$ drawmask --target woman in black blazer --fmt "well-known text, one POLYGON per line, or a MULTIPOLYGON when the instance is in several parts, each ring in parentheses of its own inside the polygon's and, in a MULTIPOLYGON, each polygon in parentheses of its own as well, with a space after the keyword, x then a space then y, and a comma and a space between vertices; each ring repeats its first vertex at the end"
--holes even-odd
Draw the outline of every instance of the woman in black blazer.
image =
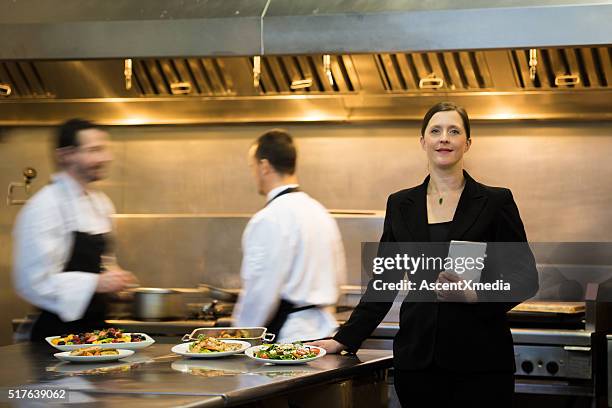
MULTIPOLYGON (((400 311, 400 328, 394 340, 395 388, 403 407, 465 406, 478 407, 511 407, 514 390, 514 358, 512 337, 506 318, 506 312, 519 302, 515 298, 506 302, 487 302, 473 291, 438 292, 433 302, 415 302, 405 298, 400 311)), ((452 240, 487 242, 527 242, 525 230, 511 192, 507 188, 490 187, 477 182, 463 169, 463 156, 471 146, 469 119, 464 109, 451 103, 439 103, 429 110, 423 120, 420 142, 428 157, 430 174, 421 185, 389 195, 381 242, 448 242, 452 240)), ((334 354, 343 350, 355 352, 380 323, 393 303, 367 301, 365 295, 348 320, 332 339, 313 342, 334 354)), ((505 277, 522 290, 521 300, 534 296, 538 286, 534 258, 525 243, 523 254, 504 258, 504 262, 513 262, 511 269, 520 273, 505 277)), ((448 272, 440 272, 437 282, 455 282, 458 276, 448 272)))

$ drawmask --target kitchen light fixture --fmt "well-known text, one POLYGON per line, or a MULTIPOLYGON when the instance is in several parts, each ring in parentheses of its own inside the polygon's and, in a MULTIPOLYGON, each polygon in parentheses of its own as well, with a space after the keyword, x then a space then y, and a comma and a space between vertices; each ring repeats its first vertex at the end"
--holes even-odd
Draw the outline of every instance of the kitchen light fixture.
POLYGON ((334 81, 333 76, 331 70, 331 56, 328 54, 324 54, 323 57, 323 67, 329 83, 332 88, 334 85, 334 81))
POLYGON ((170 89, 172 94, 175 95, 182 95, 191 93, 192 87, 191 83, 187 82, 175 82, 170 84, 170 89))
POLYGON ((424 89, 437 89, 442 88, 444 84, 444 80, 440 78, 436 77, 435 73, 431 72, 428 76, 424 78, 420 78, 419 83, 419 88, 424 89))
POLYGON ((578 75, 574 74, 569 74, 567 75, 557 75, 554 82, 556 86, 563 87, 567 87, 574 86, 580 83, 580 78, 578 75))
POLYGON ((0 96, 10 96, 12 92, 12 89, 10 85, 8 84, 0 84, 0 96))
POLYGON ((253 85, 255 88, 259 88, 260 84, 261 72, 261 57, 259 56, 254 56, 253 61, 253 85))
POLYGON ((133 76, 132 67, 132 59, 125 59, 124 64, 125 89, 129 91, 132 87, 132 74, 133 76))
POLYGON ((312 86, 312 79, 311 77, 299 80, 293 80, 291 83, 290 88, 293 90, 303 89, 308 88, 312 86))
POLYGON ((537 50, 535 49, 530 49, 529 52, 529 68, 530 78, 533 82, 534 81, 536 77, 536 67, 538 63, 537 56, 537 50))

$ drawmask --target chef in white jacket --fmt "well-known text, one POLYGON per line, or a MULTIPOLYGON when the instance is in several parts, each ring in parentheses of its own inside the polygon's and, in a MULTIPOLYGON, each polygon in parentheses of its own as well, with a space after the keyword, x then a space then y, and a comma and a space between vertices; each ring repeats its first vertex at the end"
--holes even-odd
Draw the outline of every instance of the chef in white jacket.
POLYGON ((276 342, 288 342, 324 338, 334 333, 338 325, 332 314, 339 295, 339 286, 344 280, 346 271, 344 251, 340 233, 335 221, 321 204, 300 189, 295 171, 297 154, 292 138, 286 131, 276 129, 267 132, 257 139, 249 151, 249 163, 256 181, 259 193, 267 198, 267 205, 254 215, 245 229, 242 240, 243 256, 241 271, 243 290, 238 300, 233 316, 235 326, 264 326, 277 335, 276 342))
POLYGON ((115 265, 109 246, 109 234, 112 229, 111 215, 115 212, 113 206, 107 196, 91 187, 91 183, 104 178, 111 159, 108 134, 91 122, 73 119, 60 126, 57 133, 55 156, 59 172, 53 175, 51 183, 43 188, 28 201, 18 216, 14 229, 13 282, 18 294, 41 310, 41 314, 33 326, 31 340, 42 340, 48 336, 79 332, 104 326, 107 298, 108 294, 122 290, 135 282, 134 276, 115 265), (105 256, 108 261, 104 267, 102 261, 105 256))

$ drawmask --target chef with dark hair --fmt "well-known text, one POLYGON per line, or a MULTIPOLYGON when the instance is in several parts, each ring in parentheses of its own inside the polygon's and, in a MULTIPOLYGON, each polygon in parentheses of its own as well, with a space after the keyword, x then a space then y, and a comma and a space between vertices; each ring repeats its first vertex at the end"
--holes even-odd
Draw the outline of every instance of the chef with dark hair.
POLYGON ((106 177, 106 172, 112 158, 108 133, 87 120, 72 119, 60 126, 56 136, 55 156, 58 172, 52 176, 52 182, 32 197, 20 212, 13 232, 14 240, 14 260, 13 277, 15 289, 21 297, 41 310, 41 314, 34 323, 31 335, 31 340, 42 340, 48 336, 80 332, 103 327, 106 315, 107 296, 136 283, 135 276, 117 266, 109 244, 109 237, 112 230, 111 216, 115 209, 106 195, 92 187, 93 183, 106 177))
POLYGON ((338 326, 332 312, 339 295, 338 291, 345 274, 345 261, 343 245, 338 227, 335 221, 324 207, 300 188, 296 174, 297 152, 291 136, 284 130, 274 129, 263 134, 250 148, 248 159, 259 193, 267 198, 266 206, 255 214, 248 224, 243 235, 243 258, 241 272, 243 289, 233 315, 236 326, 266 326, 269 332, 277 334, 277 341, 284 342, 322 338, 331 335, 338 326))

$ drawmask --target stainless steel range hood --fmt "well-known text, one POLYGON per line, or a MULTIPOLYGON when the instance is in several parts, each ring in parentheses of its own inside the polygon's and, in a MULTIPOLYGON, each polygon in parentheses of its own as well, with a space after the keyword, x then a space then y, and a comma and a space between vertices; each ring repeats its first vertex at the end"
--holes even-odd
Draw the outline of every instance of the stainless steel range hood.
POLYGON ((595 45, 610 44, 612 37, 612 4, 608 1, 554 0, 376 0, 150 0, 144 1, 122 0, 15 0, 3 1, 0 7, 0 60, 117 58, 249 55, 286 55, 291 54, 429 51, 595 45))
POLYGON ((612 120, 612 31, 610 2, 544 1, 372 1, 189 0, 136 2, 132 1, 66 0, 40 3, 33 0, 4 1, 0 15, 0 81, 12 94, 0 97, 0 125, 52 124, 77 115, 108 124, 167 124, 302 121, 415 120, 435 101, 449 99, 465 105, 474 119, 511 119, 612 120), (131 58, 133 67, 132 89, 126 90, 123 58, 131 58), (529 48, 539 49, 535 79, 529 77, 529 48), (262 55, 260 87, 253 86, 254 55, 262 55), (331 84, 323 65, 323 53, 330 53, 331 84))

